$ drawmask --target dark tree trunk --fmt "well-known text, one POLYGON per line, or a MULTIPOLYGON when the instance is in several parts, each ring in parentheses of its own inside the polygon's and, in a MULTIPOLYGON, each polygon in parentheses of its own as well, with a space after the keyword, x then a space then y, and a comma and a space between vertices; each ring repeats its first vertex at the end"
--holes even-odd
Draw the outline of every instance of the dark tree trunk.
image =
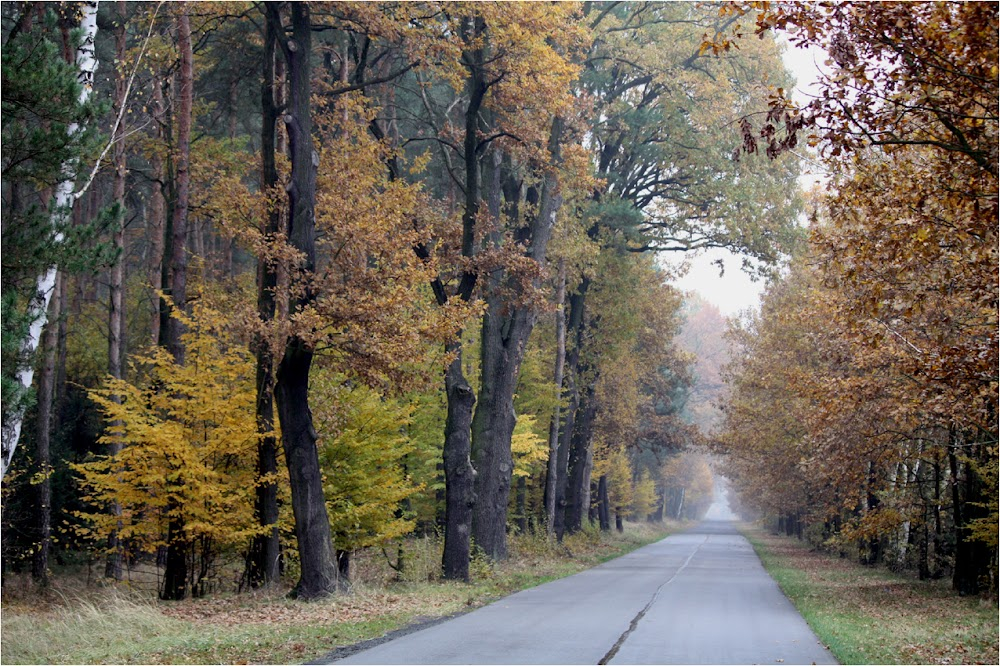
POLYGON ((618 508, 616 508, 615 517, 615 523, 616 531, 620 533, 624 532, 623 520, 621 510, 618 508))
MULTIPOLYGON (((292 335, 277 370, 276 395, 287 467, 289 472, 291 496, 302 575, 293 592, 300 598, 313 598, 335 593, 337 586, 337 568, 323 490, 315 432, 309 402, 309 380, 313 351, 299 335, 292 335)), ((291 177, 288 186, 288 216, 287 235, 290 244, 304 256, 303 269, 307 275, 314 271, 316 258, 315 203, 316 173, 319 160, 312 141, 310 100, 311 92, 311 27, 308 3, 291 3, 290 8, 292 23, 292 38, 281 43, 289 77, 289 102, 284 119, 289 139, 291 177)), ((305 293, 292 304, 295 309, 301 309, 316 297, 307 287, 305 293)), ((280 25, 276 7, 268 3, 267 10, 275 25, 280 25)))
MULTIPOLYGON (((172 219, 170 296, 176 308, 184 309, 186 305, 187 256, 186 246, 190 180, 189 164, 193 93, 193 58, 189 17, 183 12, 177 19, 178 51, 180 55, 180 66, 178 74, 177 129, 176 195, 172 219)), ((168 526, 166 566, 161 597, 165 600, 178 600, 186 597, 188 573, 187 560, 188 542, 175 491, 167 505, 172 517, 168 526)), ((183 328, 177 317, 168 317, 165 327, 165 345, 178 365, 184 364, 184 349, 181 339, 183 328)), ((183 484, 183 479, 177 479, 177 485, 183 484)))
POLYGON ((337 569, 322 484, 322 478, 316 444, 317 437, 308 403, 308 380, 313 354, 299 338, 292 338, 277 371, 276 400, 282 428, 282 437, 289 476, 292 503, 301 569, 301 575, 293 593, 299 598, 308 599, 324 596, 337 591, 337 569))
POLYGON ((962 436, 954 432, 948 450, 949 463, 951 471, 952 496, 954 517, 955 550, 952 586, 962 596, 978 594, 982 588, 981 584, 989 569, 989 550, 983 542, 972 539, 969 534, 969 526, 975 519, 983 516, 984 512, 981 507, 985 502, 982 481, 970 459, 974 459, 973 450, 978 447, 957 440, 962 436), (965 459, 960 461, 958 451, 965 448, 965 459))
MULTIPOLYGON (((471 463, 471 426, 476 398, 462 371, 461 336, 448 346, 448 351, 457 354, 444 375, 448 408, 443 455, 445 483, 445 540, 442 561, 443 578, 469 581, 473 508, 475 501, 475 472, 471 463)), ((479 149, 481 122, 480 114, 488 87, 484 69, 486 60, 483 42, 486 25, 479 17, 463 21, 462 32, 463 41, 476 46, 462 54, 469 71, 466 87, 469 101, 464 116, 465 124, 463 141, 465 174, 465 199, 462 220, 461 256, 470 258, 476 255, 476 223, 480 208, 482 182, 479 149)), ((470 301, 478 277, 474 271, 464 271, 454 296, 465 301, 470 301)), ((438 303, 443 305, 448 301, 439 280, 434 289, 438 303)))
POLYGON ((604 532, 610 531, 610 507, 606 475, 601 475, 598 482, 598 514, 600 529, 604 532))
POLYGON ((569 482, 566 495, 566 519, 565 528, 567 532, 574 533, 582 530, 583 518, 588 513, 590 458, 590 449, 593 422, 596 415, 596 406, 592 386, 588 386, 582 392, 572 435, 568 478, 569 482))
MULTIPOLYGON (((559 465, 558 461, 560 413, 561 403, 557 402, 553 411, 549 435, 549 454, 547 463, 544 502, 547 534, 551 537, 555 535, 556 491, 559 472, 559 465)), ((555 314, 556 334, 556 354, 554 374, 554 385, 557 397, 562 398, 564 368, 566 353, 566 322, 565 311, 566 271, 564 259, 560 259, 556 285, 556 310, 555 314)))
MULTIPOLYGON (((498 289, 516 287, 504 284, 508 278, 502 270, 490 275, 486 286, 488 307, 482 322, 480 393, 472 427, 472 443, 476 456, 477 477, 474 534, 477 543, 492 560, 503 560, 507 557, 506 522, 512 470, 511 440, 516 421, 514 398, 526 345, 537 319, 537 310, 528 302, 506 302, 497 296, 498 289)), ((526 255, 540 266, 544 264, 555 218, 562 201, 554 173, 548 173, 540 189, 531 186, 527 193, 527 203, 537 211, 528 223, 516 229, 515 239, 526 246, 526 255)), ((519 225, 520 181, 510 181, 502 188, 510 219, 519 225)), ((493 166, 493 185, 490 195, 490 213, 496 220, 500 219, 501 161, 495 158, 493 166)), ((554 163, 559 163, 562 120, 556 117, 551 128, 548 149, 554 163)), ((536 289, 540 283, 536 278, 531 286, 536 289)), ((499 245, 499 233, 494 241, 499 245)))
MULTIPOLYGON (((164 600, 182 600, 187 596, 188 586, 188 569, 187 554, 189 543, 184 536, 184 523, 178 519, 170 519, 168 526, 168 545, 166 549, 163 586, 160 592, 160 598, 164 600)), ((168 511, 177 511, 180 507, 172 499, 168 503, 168 511)))
POLYGON ((510 443, 516 420, 513 398, 525 344, 533 317, 521 310, 509 317, 501 314, 502 305, 496 298, 489 298, 487 311, 483 316, 481 351, 481 383, 472 428, 472 447, 475 452, 476 483, 473 532, 476 543, 492 560, 503 560, 507 557, 506 534, 507 511, 513 464, 510 443), (504 335, 505 330, 510 332, 509 336, 504 335))
POLYGON ((348 550, 336 550, 335 554, 337 562, 338 576, 338 588, 342 591, 347 591, 350 589, 351 577, 351 564, 352 552, 348 550))
MULTIPOLYGON (((557 469, 554 500, 555 512, 553 527, 557 540, 561 541, 566 531, 567 494, 569 486, 569 467, 571 438, 579 405, 579 393, 576 383, 576 373, 567 373, 567 385, 566 390, 569 400, 560 436, 557 460, 557 469)), ((573 354, 568 358, 572 360, 573 354)))
POLYGON ((475 472, 471 463, 471 425, 475 397, 471 388, 463 375, 460 343, 454 343, 448 351, 459 353, 446 371, 446 385, 448 409, 443 456, 445 479, 445 538, 442 562, 442 574, 445 579, 468 581, 471 546, 472 515, 474 503, 475 472))
MULTIPOLYGON (((877 468, 874 462, 869 462, 868 469, 867 489, 865 501, 866 513, 876 511, 880 503, 876 493, 877 475, 877 468)), ((866 539, 862 548, 862 564, 871 566, 880 562, 882 552, 880 538, 877 534, 866 539)))
MULTIPOLYGON (((156 292, 164 286, 163 270, 165 243, 166 217, 166 203, 163 191, 165 178, 164 161, 158 150, 153 152, 150 161, 151 178, 153 179, 148 207, 148 229, 150 245, 148 263, 148 277, 151 287, 150 310, 150 344, 156 345, 161 343, 160 334, 161 321, 160 316, 160 299, 156 292)), ((151 82, 152 90, 152 115, 154 119, 152 137, 161 139, 163 132, 160 126, 165 114, 165 108, 161 81, 154 76, 151 82)))
MULTIPOLYGON (((280 543, 277 525, 278 515, 277 485, 275 478, 277 471, 277 441, 274 429, 273 383, 273 352, 265 336, 258 336, 255 341, 256 357, 256 422, 260 439, 258 443, 257 467, 258 483, 255 490, 255 516, 259 525, 268 531, 253 538, 248 565, 248 582, 253 587, 260 587, 276 581, 279 576, 280 543)), ((268 15, 266 25, 263 84, 261 92, 262 106, 262 159, 261 188, 268 191, 279 183, 275 159, 275 134, 277 118, 274 63, 278 27, 268 15)), ((258 263, 257 280, 257 301, 258 315, 265 325, 273 321, 275 313, 275 298, 274 291, 277 286, 277 275, 274 263, 268 258, 261 258, 258 263)), ((280 212, 277 207, 271 207, 264 232, 266 238, 275 238, 280 228, 280 212)))
POLYGON ((33 484, 36 495, 36 542, 32 560, 32 578, 37 585, 45 588, 48 584, 49 555, 51 548, 52 465, 51 454, 55 376, 55 363, 57 354, 59 325, 62 309, 60 285, 64 278, 58 272, 49 305, 48 318, 42 343, 42 367, 38 378, 37 401, 37 429, 35 463, 38 481, 33 484))
POLYGON ((567 355, 566 361, 565 376, 567 384, 565 394, 568 398, 568 404, 560 438, 557 461, 554 529, 557 539, 561 540, 566 530, 567 495, 569 486, 569 466, 571 442, 577 414, 580 404, 580 395, 577 379, 580 368, 580 353, 583 341, 583 330, 585 299, 590 280, 585 276, 578 289, 570 298, 570 311, 567 329, 574 334, 574 344, 567 355))

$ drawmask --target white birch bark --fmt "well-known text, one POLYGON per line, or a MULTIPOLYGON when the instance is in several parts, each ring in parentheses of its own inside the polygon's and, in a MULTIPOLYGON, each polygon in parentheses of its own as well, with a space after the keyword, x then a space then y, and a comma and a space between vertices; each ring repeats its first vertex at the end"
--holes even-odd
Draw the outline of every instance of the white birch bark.
MULTIPOLYGON (((28 335, 22 347, 22 357, 28 360, 25 367, 18 372, 18 381, 25 390, 30 389, 34 376, 34 366, 30 361, 39 345, 43 328, 47 321, 48 308, 56 282, 58 266, 52 266, 37 278, 35 297, 29 307, 29 315, 32 319, 28 335)), ((83 39, 76 52, 76 59, 81 87, 79 103, 84 104, 88 101, 92 92, 98 62, 95 53, 98 0, 89 0, 81 5, 81 27, 83 31, 83 39)), ((52 242, 59 245, 63 240, 63 236, 58 230, 69 218, 76 195, 75 182, 79 164, 75 159, 62 164, 62 180, 56 187, 51 219, 54 230, 52 242)), ((20 436, 24 414, 20 409, 9 418, 2 431, 2 454, 0 458, 0 478, 6 475, 20 436)), ((81 130, 74 122, 66 129, 70 138, 81 130)))

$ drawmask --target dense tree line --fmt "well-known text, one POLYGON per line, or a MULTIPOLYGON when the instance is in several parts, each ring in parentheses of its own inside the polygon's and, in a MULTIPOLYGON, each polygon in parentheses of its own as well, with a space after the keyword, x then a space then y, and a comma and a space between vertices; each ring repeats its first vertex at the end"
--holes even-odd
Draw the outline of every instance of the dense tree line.
POLYGON ((860 561, 916 570, 923 579, 951 576, 955 590, 963 594, 997 590, 998 227, 997 156, 998 102, 997 5, 952 3, 885 3, 869 6, 835 3, 775 8, 759 17, 758 30, 785 29, 797 43, 823 45, 831 58, 819 95, 802 110, 775 106, 762 130, 745 125, 747 151, 761 143, 777 155, 801 134, 817 145, 833 176, 825 192, 816 193, 808 246, 795 255, 788 274, 769 288, 760 314, 741 321, 732 334, 737 348, 729 372, 732 391, 719 441, 746 507, 770 516, 786 530, 858 555, 860 561), (786 118, 785 134, 773 121, 786 118))
POLYGON ((772 38, 726 52, 705 48, 705 37, 726 35, 737 19, 713 6, 684 3, 58 3, 17 2, 3 6, 3 289, 4 567, 32 564, 36 581, 45 582, 51 559, 85 552, 104 560, 106 577, 120 580, 136 562, 157 563, 161 598, 177 599, 211 590, 224 566, 242 570, 241 585, 256 587, 294 576, 300 597, 328 595, 350 579, 351 552, 415 533, 441 536, 443 577, 468 580, 473 545, 494 561, 504 560, 510 530, 545 530, 555 538, 613 519, 695 515, 711 494, 707 462, 678 454, 696 438, 685 412, 692 360, 671 342, 683 321, 682 300, 656 254, 727 246, 764 271, 796 237, 795 158, 732 160, 740 118, 764 112, 772 86, 788 85, 772 38))

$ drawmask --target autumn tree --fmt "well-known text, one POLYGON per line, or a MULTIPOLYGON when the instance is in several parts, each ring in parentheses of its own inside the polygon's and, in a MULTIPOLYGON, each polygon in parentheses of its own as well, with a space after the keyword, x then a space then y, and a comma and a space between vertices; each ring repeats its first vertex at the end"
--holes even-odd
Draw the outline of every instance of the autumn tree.
MULTIPOLYGON (((702 48, 703 34, 723 30, 728 19, 720 19, 714 10, 693 5, 648 3, 597 3, 589 6, 586 20, 597 35, 585 64, 581 87, 596 103, 591 132, 596 174, 607 186, 594 192, 587 215, 590 239, 623 251, 686 251, 719 246, 745 253, 747 265, 772 263, 796 236, 793 222, 797 207, 792 182, 796 167, 793 159, 775 166, 762 161, 735 163, 731 158, 732 127, 742 114, 765 108, 769 90, 763 80, 780 81, 785 77, 773 42, 757 42, 754 53, 732 53, 719 57, 702 48)), ((585 451, 591 425, 589 397, 581 394, 587 369, 580 367, 579 341, 583 339, 588 290, 599 277, 585 271, 570 297, 566 389, 569 406, 563 425, 561 446, 568 450, 574 437, 585 451)), ((576 472, 576 487, 564 485, 570 473, 560 458, 558 468, 556 533, 564 532, 564 512, 572 513, 571 526, 584 508, 579 504, 587 474, 576 472)))
POLYGON ((90 393, 109 426, 101 438, 111 453, 77 465, 90 509, 82 513, 86 535, 106 545, 111 534, 139 552, 154 553, 160 548, 169 548, 196 566, 183 568, 184 580, 164 579, 163 584, 203 596, 223 552, 242 548, 258 529, 253 516, 254 459, 258 434, 253 423, 253 364, 246 350, 234 341, 219 312, 197 307, 190 318, 178 309, 172 315, 182 320, 187 330, 182 336, 186 356, 181 363, 163 348, 154 348, 149 356, 135 359, 150 369, 137 384, 110 376, 102 387, 90 393), (117 504, 118 512, 107 512, 104 507, 117 504))
MULTIPOLYGON (((902 440, 911 448, 944 452, 947 462, 955 514, 955 562, 953 584, 960 593, 975 593, 991 572, 988 539, 972 538, 971 524, 986 517, 981 512, 991 499, 982 475, 992 468, 996 455, 997 152, 997 7, 990 5, 884 3, 870 8, 846 4, 766 6, 757 19, 758 33, 773 29, 787 32, 794 45, 820 45, 830 54, 830 73, 819 80, 819 94, 800 110, 776 96, 766 121, 757 130, 748 119, 743 122, 745 152, 754 152, 762 145, 770 156, 789 150, 804 133, 840 175, 825 203, 829 222, 815 229, 823 283, 837 294, 831 309, 843 332, 844 344, 867 366, 879 366, 879 375, 868 383, 894 386, 893 399, 882 417, 901 421, 902 440), (897 387, 895 377, 909 377, 908 391, 897 387)), ((871 460, 865 485, 876 486, 878 462, 871 460)), ((905 479, 897 466, 886 473, 890 487, 905 479)), ((906 463, 906 474, 919 478, 917 462, 906 463)), ((876 414, 873 432, 888 435, 876 414)), ((881 501, 874 494, 864 502, 870 509, 881 501)))
POLYGON ((341 377, 324 373, 317 376, 313 385, 320 407, 317 411, 317 430, 321 441, 320 460, 327 479, 324 488, 332 520, 331 525, 336 551, 340 584, 345 587, 350 581, 350 560, 352 552, 364 547, 384 545, 387 541, 408 534, 414 527, 413 520, 399 511, 403 502, 419 490, 404 469, 405 459, 415 448, 406 435, 406 429, 412 422, 413 405, 379 395, 376 391, 362 386, 352 387, 341 377))

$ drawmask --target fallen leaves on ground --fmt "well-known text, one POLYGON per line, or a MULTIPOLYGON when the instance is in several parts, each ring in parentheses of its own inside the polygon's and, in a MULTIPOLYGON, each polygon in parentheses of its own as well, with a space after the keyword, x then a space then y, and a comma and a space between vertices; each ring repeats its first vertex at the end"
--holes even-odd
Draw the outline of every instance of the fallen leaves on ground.
POLYGON ((947 581, 921 581, 895 574, 884 569, 861 566, 852 559, 812 550, 806 543, 790 538, 772 535, 763 530, 754 530, 753 537, 785 565, 805 573, 809 582, 808 598, 825 605, 825 612, 863 617, 868 630, 870 645, 858 645, 857 649, 869 655, 868 663, 888 663, 886 655, 898 655, 897 663, 943 664, 996 664, 1000 655, 996 606, 992 600, 961 597, 952 591, 947 581))
POLYGON ((237 626, 249 624, 274 625, 310 625, 364 622, 386 615, 404 615, 412 613, 441 614, 449 612, 448 603, 443 599, 429 598, 412 594, 394 594, 377 591, 359 591, 335 596, 329 599, 305 603, 279 598, 268 598, 224 597, 184 601, 163 608, 163 614, 192 622, 228 626, 237 626))

